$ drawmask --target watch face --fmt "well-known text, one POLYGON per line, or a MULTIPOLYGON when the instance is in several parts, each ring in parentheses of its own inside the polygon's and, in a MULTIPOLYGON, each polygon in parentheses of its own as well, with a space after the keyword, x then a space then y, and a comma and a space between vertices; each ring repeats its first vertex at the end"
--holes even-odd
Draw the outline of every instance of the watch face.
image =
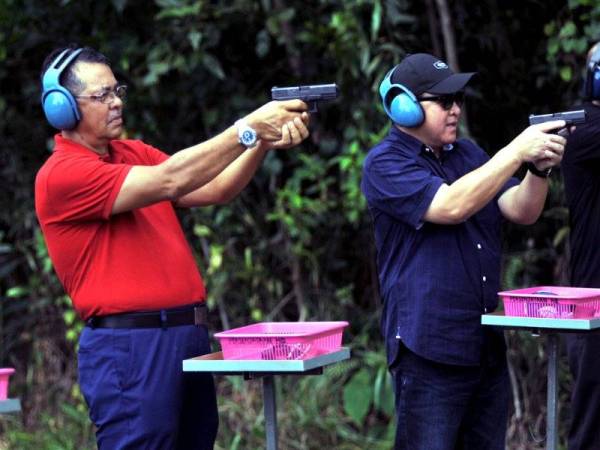
POLYGON ((247 146, 251 146, 256 143, 257 137, 256 132, 250 128, 246 128, 241 131, 240 139, 241 143, 242 143, 247 146))
POLYGON ((255 137, 255 133, 254 133, 250 130, 246 130, 242 133, 242 137, 241 138, 244 143, 251 143, 254 141, 255 137))

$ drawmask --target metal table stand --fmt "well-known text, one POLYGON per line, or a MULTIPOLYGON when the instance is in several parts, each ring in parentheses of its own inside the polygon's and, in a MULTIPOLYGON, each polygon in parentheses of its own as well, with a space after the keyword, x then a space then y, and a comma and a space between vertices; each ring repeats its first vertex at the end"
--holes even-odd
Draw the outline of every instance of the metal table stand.
POLYGON ((276 389, 275 375, 305 375, 322 374, 324 366, 336 363, 350 358, 350 351, 347 347, 340 350, 305 360, 224 360, 221 352, 213 353, 189 359, 183 360, 183 372, 211 372, 216 374, 243 375, 245 380, 262 378, 265 424, 266 450, 278 450, 278 444, 276 389))
POLYGON ((516 330, 528 331, 536 335, 546 335, 547 339, 548 366, 547 381, 547 426, 546 436, 547 450, 557 450, 558 446, 558 361, 560 333, 576 333, 591 332, 595 330, 600 331, 600 319, 560 319, 506 316, 502 313, 483 314, 480 322, 484 325, 496 326, 516 330))

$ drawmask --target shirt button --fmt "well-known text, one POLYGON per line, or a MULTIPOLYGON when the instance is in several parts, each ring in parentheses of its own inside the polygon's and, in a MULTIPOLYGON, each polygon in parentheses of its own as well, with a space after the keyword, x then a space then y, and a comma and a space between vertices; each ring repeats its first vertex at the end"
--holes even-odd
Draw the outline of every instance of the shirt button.
POLYGON ((487 307, 484 307, 484 313, 487 313, 488 312, 487 307))
POLYGON ((482 247, 481 244, 478 243, 477 245, 477 249, 481 250, 482 247))
POLYGON ((486 282, 487 281, 487 277, 484 275, 482 278, 483 282, 486 282))

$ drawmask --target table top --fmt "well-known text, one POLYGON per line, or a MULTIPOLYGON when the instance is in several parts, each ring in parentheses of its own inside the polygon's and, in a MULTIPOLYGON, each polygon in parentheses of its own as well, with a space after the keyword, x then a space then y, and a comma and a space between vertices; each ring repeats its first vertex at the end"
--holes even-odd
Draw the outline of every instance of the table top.
POLYGON ((509 328, 518 328, 544 330, 561 332, 578 331, 588 331, 600 329, 600 318, 588 319, 564 319, 505 316, 503 312, 496 312, 492 313, 481 315, 481 323, 484 325, 501 326, 509 328))
POLYGON ((189 372, 238 373, 250 372, 255 373, 300 373, 305 372, 328 365, 336 363, 350 358, 350 352, 349 348, 343 347, 339 350, 334 352, 323 354, 307 360, 224 360, 221 352, 213 353, 189 359, 183 360, 183 372, 189 372))
POLYGON ((18 412, 21 410, 21 406, 20 401, 19 399, 3 399, 5 400, 0 400, 0 413, 5 413, 18 412))

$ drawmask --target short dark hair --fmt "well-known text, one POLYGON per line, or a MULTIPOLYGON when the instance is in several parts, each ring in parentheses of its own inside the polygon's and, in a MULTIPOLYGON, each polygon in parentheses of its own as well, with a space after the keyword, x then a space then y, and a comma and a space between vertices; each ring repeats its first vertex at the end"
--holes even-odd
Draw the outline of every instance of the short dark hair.
POLYGON ((110 67, 110 60, 104 55, 96 50, 89 47, 83 47, 76 44, 70 44, 70 45, 53 50, 45 59, 42 66, 41 76, 40 80, 43 82, 44 75, 50 66, 62 51, 71 50, 64 56, 67 56, 77 49, 82 48, 82 51, 68 65, 63 71, 60 76, 60 84, 68 90, 71 94, 75 95, 79 94, 85 89, 85 85, 81 81, 74 73, 73 69, 75 62, 83 62, 104 64, 110 67))

